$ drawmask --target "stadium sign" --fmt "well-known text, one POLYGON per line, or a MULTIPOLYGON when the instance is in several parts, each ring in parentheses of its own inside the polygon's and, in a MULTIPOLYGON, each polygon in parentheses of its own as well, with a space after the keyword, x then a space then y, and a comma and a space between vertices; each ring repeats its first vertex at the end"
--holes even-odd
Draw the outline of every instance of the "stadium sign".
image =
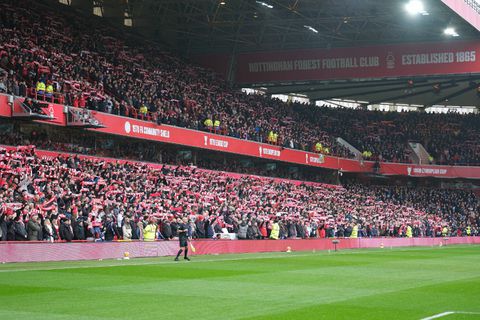
POLYGON ((448 174, 448 169, 447 169, 443 167, 423 167, 417 166, 419 167, 407 167, 407 172, 409 176, 421 175, 434 176, 444 176, 448 174))
POLYGON ((239 54, 237 58, 237 68, 236 81, 240 83, 260 83, 293 81, 358 79, 412 76, 475 73, 480 72, 480 62, 477 58, 480 47, 480 41, 453 41, 452 42, 430 43, 418 43, 378 46, 350 48, 314 49, 274 52, 248 53, 239 54))
POLYGON ((222 139, 214 138, 209 137, 205 135, 204 138, 204 142, 205 146, 212 146, 219 147, 224 149, 228 149, 229 143, 228 141, 222 139))
POLYGON ((263 147, 259 147, 259 154, 261 158, 264 155, 276 157, 280 157, 281 155, 281 151, 279 150, 274 149, 270 148, 263 147))

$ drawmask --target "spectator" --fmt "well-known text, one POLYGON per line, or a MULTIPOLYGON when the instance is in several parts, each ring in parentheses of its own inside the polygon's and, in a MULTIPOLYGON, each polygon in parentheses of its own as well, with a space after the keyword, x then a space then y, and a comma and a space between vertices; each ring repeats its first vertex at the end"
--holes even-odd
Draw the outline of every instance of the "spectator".
POLYGON ((20 216, 17 216, 17 217, 14 222, 11 226, 13 231, 14 238, 11 240, 19 241, 23 241, 27 240, 28 235, 23 220, 21 220, 20 216))
POLYGON ((146 241, 154 241, 156 238, 157 229, 157 225, 155 223, 155 219, 154 221, 153 217, 149 219, 148 222, 147 226, 144 228, 143 233, 143 240, 146 241))
POLYGON ((132 239, 132 226, 130 220, 130 219, 127 215, 123 221, 122 232, 123 236, 123 240, 127 240, 128 241, 132 239))
POLYGON ((44 223, 43 234, 43 239, 47 241, 48 242, 54 242, 55 239, 54 234, 54 230, 51 223, 49 219, 45 219, 44 223))
POLYGON ((38 216, 33 214, 27 224, 27 240, 32 241, 34 241, 43 240, 43 236, 41 230, 43 229, 38 221, 38 216))
POLYGON ((67 242, 71 242, 74 238, 74 236, 73 229, 71 225, 71 221, 72 220, 64 218, 60 226, 60 239, 61 239, 67 242))

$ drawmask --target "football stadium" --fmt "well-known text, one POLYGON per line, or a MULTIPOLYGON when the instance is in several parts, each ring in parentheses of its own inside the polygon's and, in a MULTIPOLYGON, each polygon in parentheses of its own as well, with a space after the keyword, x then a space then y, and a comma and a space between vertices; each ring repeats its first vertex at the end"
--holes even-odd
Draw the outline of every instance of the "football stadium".
POLYGON ((480 318, 480 50, 480 0, 0 0, 0 319, 356 319, 469 320, 480 318))

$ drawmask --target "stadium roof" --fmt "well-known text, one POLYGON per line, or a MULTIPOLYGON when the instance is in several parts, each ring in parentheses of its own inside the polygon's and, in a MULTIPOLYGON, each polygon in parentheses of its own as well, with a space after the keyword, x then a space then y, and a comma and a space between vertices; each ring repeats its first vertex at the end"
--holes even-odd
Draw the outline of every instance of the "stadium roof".
MULTIPOLYGON (((133 22, 133 30, 153 38, 185 56, 207 53, 239 53, 243 52, 316 48, 351 47, 369 45, 415 42, 445 41, 450 38, 443 33, 446 27, 454 28, 459 40, 479 39, 479 32, 440 0, 422 0, 425 12, 418 15, 409 15, 404 6, 411 0, 94 0, 69 0, 73 6, 91 12, 93 4, 105 10, 103 16, 116 24, 128 16, 133 22)), ((478 84, 480 77, 474 76, 446 76, 415 79, 413 89, 406 86, 407 79, 398 79, 375 81, 312 82, 292 85, 278 84, 267 89, 269 93, 295 93, 304 94, 314 100, 337 98, 376 102, 397 102, 430 105, 436 104, 465 105, 479 104, 478 84), (440 85, 440 90, 432 90, 434 85, 440 85)))
POLYGON ((364 101, 370 104, 379 104, 385 102, 428 106, 439 105, 462 106, 476 106, 480 105, 480 95, 478 89, 478 85, 480 82, 480 76, 467 75, 465 76, 449 76, 413 78, 413 82, 409 83, 409 78, 402 79, 382 80, 360 81, 339 81, 316 83, 310 83, 295 85, 276 85, 267 88, 268 94, 289 94, 293 93, 306 95, 309 99, 314 100, 344 99, 358 101, 364 101))
POLYGON ((176 39, 178 48, 190 52, 212 52, 231 51, 235 47, 236 52, 247 51, 349 46, 401 42, 434 41, 446 39, 443 31, 448 26, 453 26, 462 39, 478 38, 478 32, 464 20, 439 0, 422 0, 428 15, 412 16, 406 12, 405 6, 408 0, 219 0, 130 0, 129 5, 139 28, 148 29, 163 40, 176 39), (313 32, 308 26, 319 32, 313 32))
POLYGON ((412 16, 405 11, 405 5, 409 0, 95 0, 70 0, 73 5, 90 11, 93 3, 104 8, 106 18, 124 18, 126 12, 133 20, 133 28, 166 43, 186 54, 213 52, 228 52, 259 51, 285 49, 342 47, 372 44, 445 40, 443 30, 448 26, 454 27, 461 39, 471 39, 479 37, 477 31, 469 24, 439 0, 421 0, 428 15, 412 16))

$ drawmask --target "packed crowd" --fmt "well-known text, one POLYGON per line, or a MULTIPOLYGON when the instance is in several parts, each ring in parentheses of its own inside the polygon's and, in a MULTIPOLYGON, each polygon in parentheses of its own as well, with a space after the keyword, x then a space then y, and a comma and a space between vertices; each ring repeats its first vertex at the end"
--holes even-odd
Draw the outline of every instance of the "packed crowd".
POLYGON ((231 91, 213 73, 187 63, 163 51, 155 44, 125 36, 94 19, 87 25, 82 17, 66 14, 61 16, 50 10, 28 1, 15 1, 14 5, 3 4, 0 16, 0 42, 4 43, 0 48, 0 67, 8 70, 7 91, 17 95, 28 94, 25 88, 36 88, 38 83, 51 84, 55 93, 62 93, 66 104, 117 114, 140 117, 168 124, 196 129, 206 129, 204 124, 206 119, 219 121, 223 132, 239 138, 265 141, 270 131, 274 131, 281 138, 276 142, 287 147, 310 149, 313 143, 320 141, 332 153, 347 155, 347 150, 337 146, 329 135, 317 128, 310 128, 310 134, 306 140, 303 129, 293 125, 288 106, 278 101, 231 91))
MULTIPOLYGON (((51 132, 44 131, 41 125, 33 127, 29 126, 29 132, 24 132, 18 128, 0 133, 0 145, 12 146, 21 145, 35 145, 37 149, 85 155, 93 155, 97 156, 172 165, 194 165, 206 169, 289 179, 295 180, 336 183, 336 173, 322 171, 318 168, 298 167, 294 170, 287 164, 280 163, 256 164, 249 159, 245 160, 233 155, 221 157, 208 151, 203 152, 186 148, 179 149, 158 143, 153 143, 149 141, 142 141, 122 139, 116 139, 112 137, 102 137, 101 139, 86 132, 77 132, 73 134, 69 129, 57 128, 51 132), (191 153, 197 152, 195 158, 191 153), (190 153, 185 156, 185 152, 190 153)), ((0 126, 5 122, 0 121, 0 126)))
POLYGON ((410 207, 423 212, 434 212, 445 221, 448 222, 450 235, 464 235, 468 228, 471 234, 475 229, 477 233, 480 231, 480 200, 474 192, 466 190, 459 190, 419 187, 395 186, 362 186, 357 184, 346 186, 346 189, 350 192, 355 193, 365 200, 372 198, 378 201, 397 205, 410 207))
POLYGON ((211 130, 244 139, 270 142, 290 148, 309 150, 346 157, 354 156, 349 150, 336 142, 335 137, 343 137, 368 158, 399 162, 411 162, 408 141, 422 142, 432 156, 431 162, 446 164, 480 164, 478 142, 480 124, 478 116, 403 114, 391 113, 387 114, 356 110, 334 110, 295 103, 285 103, 265 96, 249 95, 230 89, 212 73, 165 52, 155 44, 102 24, 99 19, 89 17, 89 24, 77 13, 62 10, 62 14, 29 0, 16 1, 10 0, 0 4, 0 67, 5 70, 2 82, 6 92, 21 96, 30 95, 39 98, 38 93, 50 91, 49 96, 60 97, 65 104, 116 114, 137 117, 168 124, 202 130, 211 130))
POLYGON ((461 115, 456 113, 442 114, 432 114, 413 112, 379 112, 323 107, 314 109, 315 117, 324 123, 324 130, 333 135, 342 137, 363 152, 368 151, 372 152, 373 158, 396 162, 410 162, 410 156, 411 150, 408 146, 407 142, 416 142, 421 143, 432 157, 431 162, 437 164, 459 165, 466 164, 480 165, 480 146, 478 142, 480 138, 480 115, 476 114, 461 115))
POLYGON ((39 127, 26 133, 19 130, 11 131, 5 131, 0 134, 0 144, 13 146, 18 145, 35 145, 38 149, 88 155, 94 155, 102 157, 114 157, 124 159, 153 162, 160 162, 164 163, 175 164, 176 162, 172 153, 168 153, 157 144, 153 144, 147 141, 143 142, 139 141, 121 141, 122 143, 115 144, 112 139, 101 140, 100 142, 96 141, 95 137, 85 132, 71 132, 67 129, 55 131, 51 134, 44 131, 39 127), (104 146, 103 142, 109 146, 104 146))
POLYGON ((357 185, 346 187, 313 183, 302 183, 284 180, 205 170, 190 166, 149 165, 137 162, 109 161, 73 156, 49 158, 36 156, 34 146, 20 146, 11 150, 0 148, 0 239, 5 240, 91 240, 137 239, 142 240, 171 239, 177 236, 178 218, 189 217, 190 236, 194 238, 213 238, 222 233, 236 233, 240 239, 330 237, 425 236, 458 235, 473 235, 479 232, 479 201, 473 194, 462 191, 411 190, 403 188, 372 188, 357 185), (271 231, 278 227, 278 234, 271 231))

